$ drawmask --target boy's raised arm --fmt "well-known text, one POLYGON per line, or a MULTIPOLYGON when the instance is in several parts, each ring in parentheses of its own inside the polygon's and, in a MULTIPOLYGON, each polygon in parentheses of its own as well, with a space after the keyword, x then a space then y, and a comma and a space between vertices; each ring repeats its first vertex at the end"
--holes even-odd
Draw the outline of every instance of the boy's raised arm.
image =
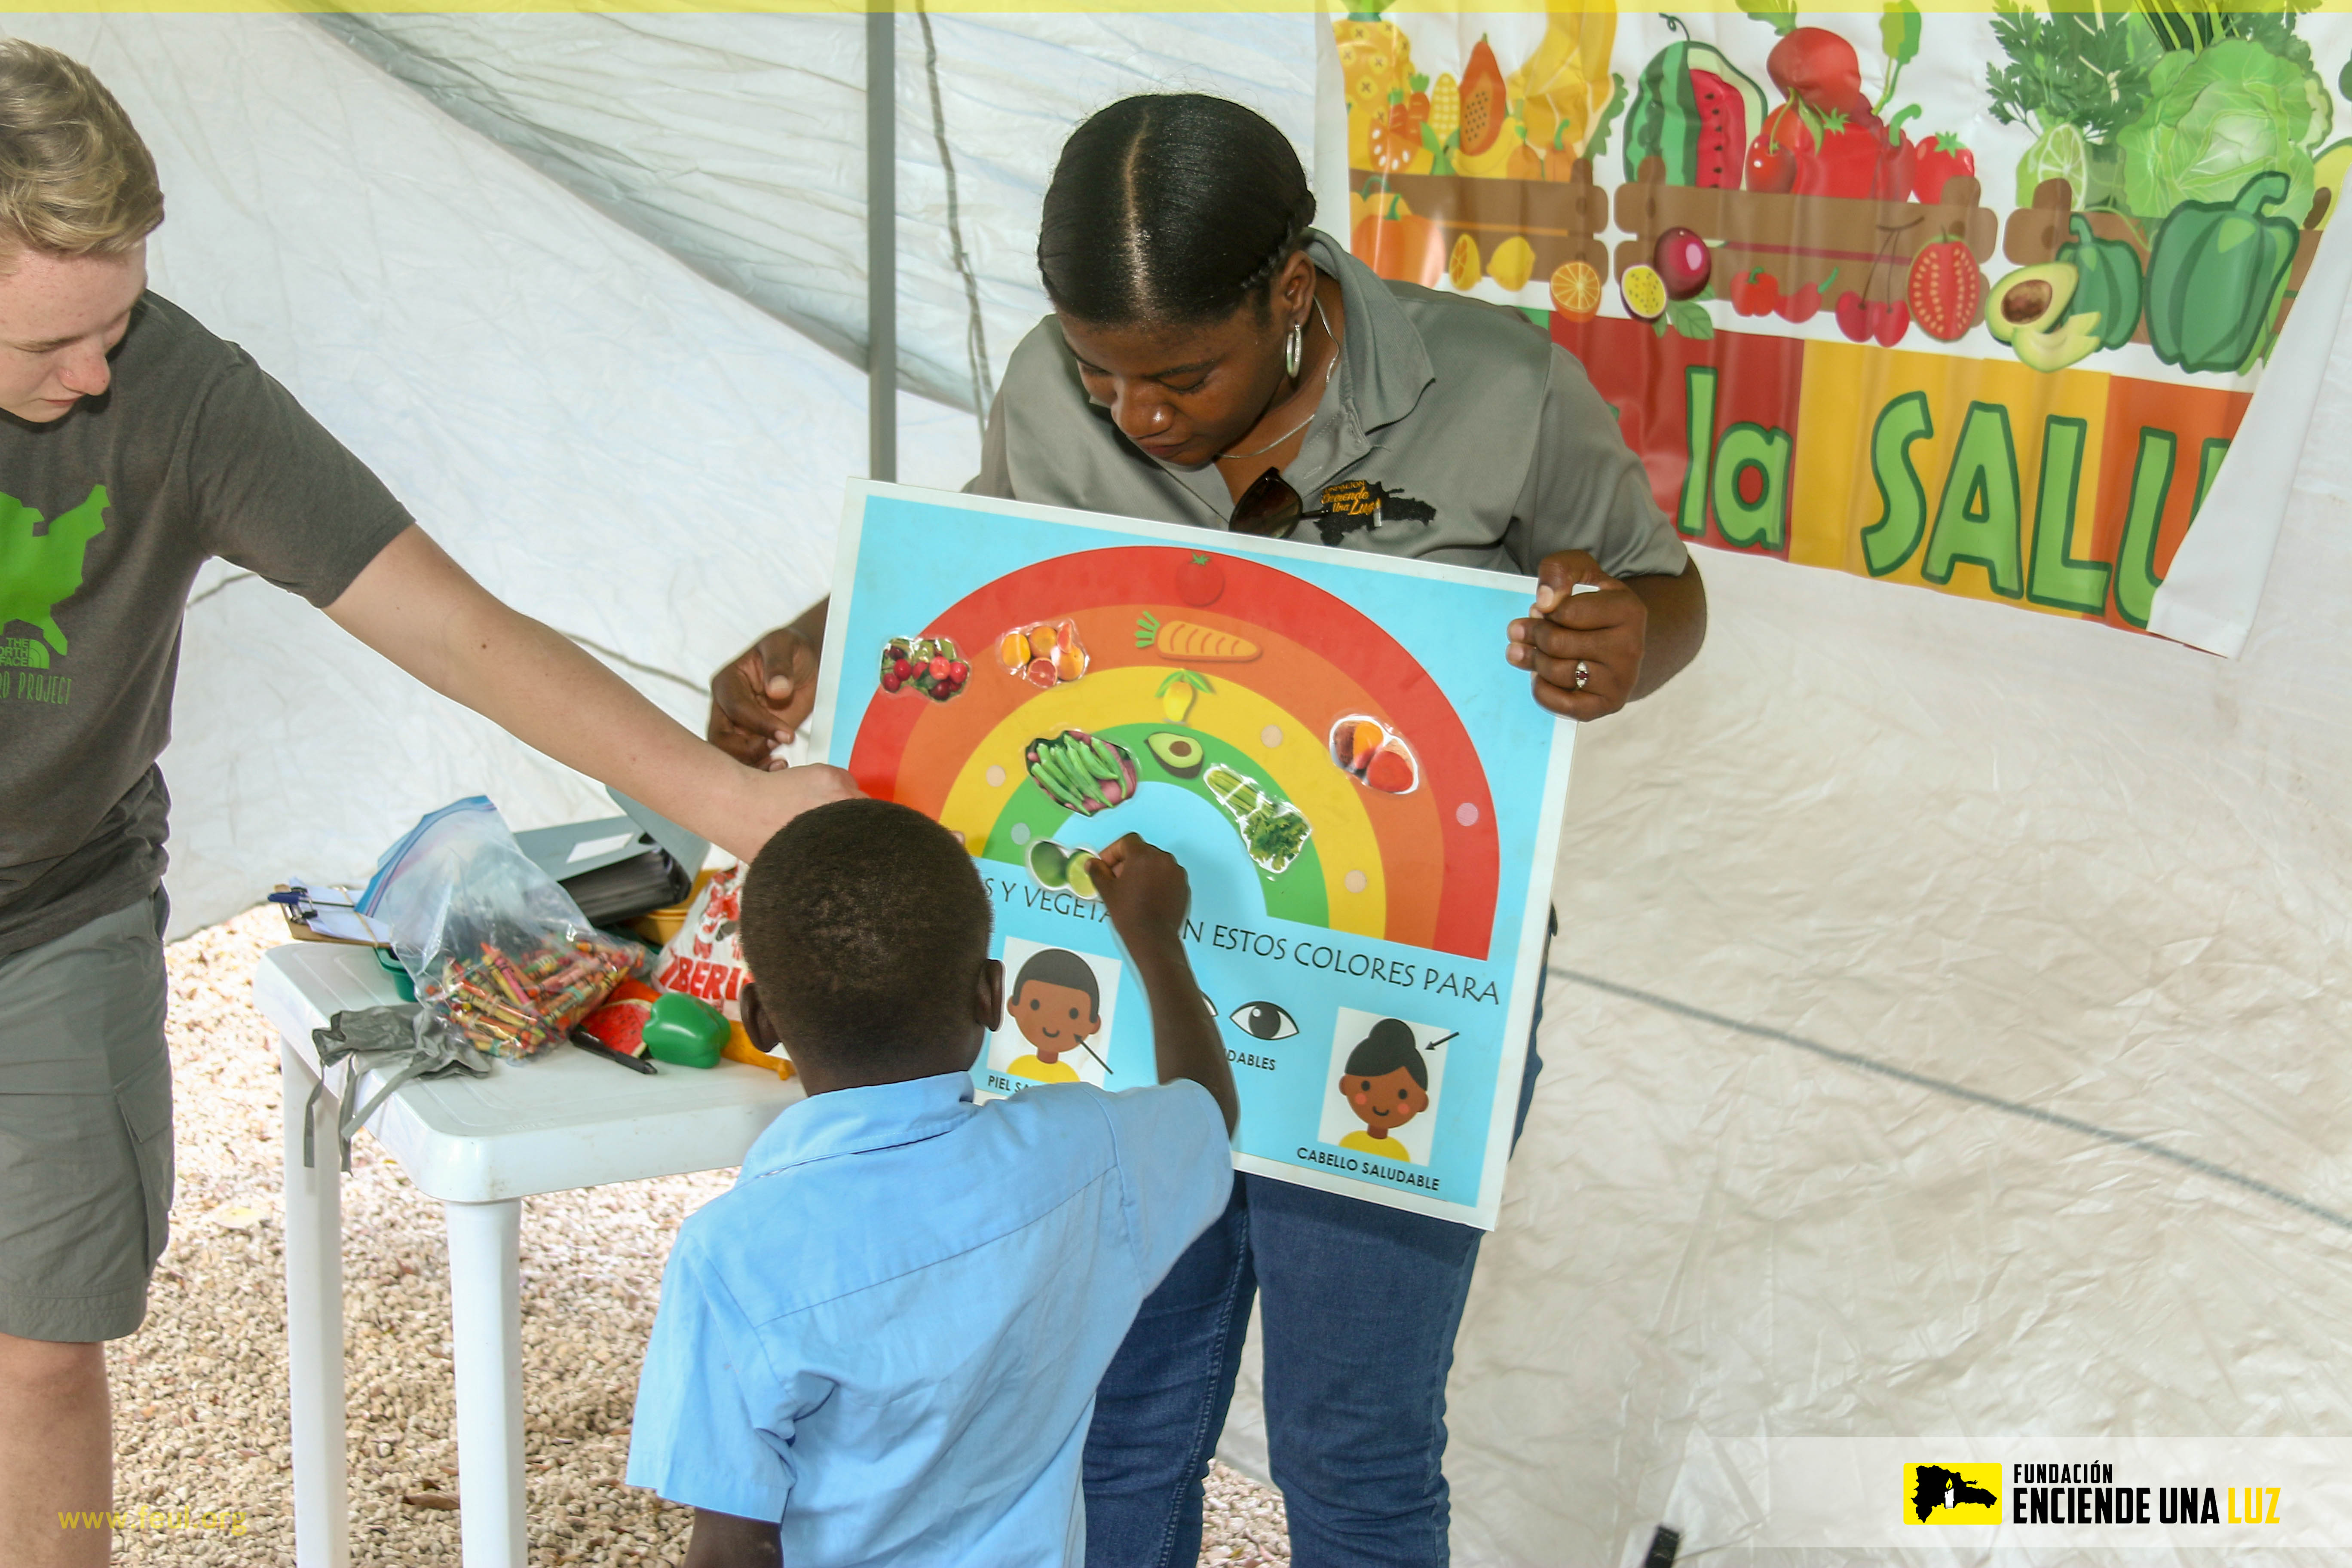
POLYGON ((1189 907, 1189 880, 1181 866, 1165 851, 1129 833, 1099 853, 1094 876, 1102 901, 1146 988, 1152 1011, 1158 1076, 1162 1083, 1181 1079, 1193 1080, 1210 1092, 1223 1113, 1229 1136, 1238 1123, 1238 1104, 1228 1059, 1181 943, 1182 924, 1189 907))

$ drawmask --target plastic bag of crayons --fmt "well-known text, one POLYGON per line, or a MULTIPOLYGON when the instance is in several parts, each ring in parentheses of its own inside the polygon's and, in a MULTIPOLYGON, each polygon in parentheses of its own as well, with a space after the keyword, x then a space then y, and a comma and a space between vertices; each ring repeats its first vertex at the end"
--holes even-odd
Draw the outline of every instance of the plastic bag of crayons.
POLYGON ((385 853, 358 903, 360 910, 390 928, 394 952, 414 981, 417 999, 443 1017, 452 1034, 486 1053, 510 1059, 529 1058, 565 1040, 568 1031, 596 1007, 616 983, 638 971, 646 959, 644 948, 594 929, 562 888, 522 854, 500 816, 487 798, 476 795, 429 814, 385 853))

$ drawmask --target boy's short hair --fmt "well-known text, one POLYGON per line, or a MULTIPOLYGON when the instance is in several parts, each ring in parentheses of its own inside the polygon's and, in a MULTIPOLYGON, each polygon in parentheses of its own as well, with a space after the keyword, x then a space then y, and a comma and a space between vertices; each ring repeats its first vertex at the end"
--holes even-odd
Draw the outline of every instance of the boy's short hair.
POLYGON ((1428 1070, 1420 1055, 1412 1027, 1399 1019, 1383 1019, 1375 1024, 1349 1057, 1342 1076, 1377 1078, 1404 1068, 1418 1086, 1424 1090, 1428 1088, 1428 1070))
POLYGON ((1087 996, 1091 1018, 1100 1021, 1099 983, 1090 964, 1077 954, 1060 949, 1045 949, 1035 953, 1023 964, 1010 994, 1010 1002, 1017 1006, 1023 989, 1033 982, 1081 991, 1087 996))
POLYGON ((795 816, 761 849, 743 880, 739 941, 761 1002, 793 1051, 812 1050, 834 1061, 883 1059, 935 1046, 971 1026, 974 982, 987 955, 991 929, 990 901, 971 858, 951 833, 915 810, 890 802, 865 798, 831 803, 795 816))
POLYGON ((58 51, 19 39, 0 40, 0 269, 26 249, 64 257, 120 255, 131 249, 163 220, 163 202, 152 155, 117 100, 87 68, 58 51))

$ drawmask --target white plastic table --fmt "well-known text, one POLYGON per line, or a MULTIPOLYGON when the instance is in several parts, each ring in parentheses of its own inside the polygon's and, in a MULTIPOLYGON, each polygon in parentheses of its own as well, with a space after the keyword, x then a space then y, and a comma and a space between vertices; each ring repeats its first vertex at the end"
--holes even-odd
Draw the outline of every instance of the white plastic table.
MULTIPOLYGON (((664 1067, 657 1076, 638 1075, 585 1052, 565 1049, 524 1065, 501 1064, 488 1078, 412 1081, 394 1092, 365 1124, 421 1191, 444 1202, 449 1250, 463 1563, 469 1568, 523 1568, 526 1561, 519 1260, 520 1200, 536 1194, 736 1165, 773 1117, 803 1096, 799 1086, 758 1068, 725 1061, 708 1070, 664 1067)), ((279 1034, 284 1092, 286 1268, 292 1462, 298 1568, 348 1568, 349 1537, 341 1259, 340 1161, 335 1135, 340 1065, 318 1107, 314 1167, 302 1166, 304 1108, 320 1071, 310 1035, 336 1012, 397 1002, 399 998, 366 948, 297 942, 266 953, 254 976, 254 1001, 279 1034)), ((363 1105, 381 1084, 366 1072, 355 1091, 363 1105)))

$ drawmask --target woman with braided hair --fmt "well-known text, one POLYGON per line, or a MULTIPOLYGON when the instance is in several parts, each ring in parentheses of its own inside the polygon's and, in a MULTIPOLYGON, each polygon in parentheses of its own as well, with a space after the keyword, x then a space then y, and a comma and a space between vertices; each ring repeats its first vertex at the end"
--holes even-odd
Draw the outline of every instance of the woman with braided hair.
MULTIPOLYGON (((1533 700, 1563 717, 1595 720, 1656 689, 1692 658, 1705 633, 1701 581, 1582 367, 1518 311, 1381 279, 1312 225, 1316 206, 1296 152, 1272 124, 1243 105, 1200 94, 1139 95, 1104 108, 1069 137, 1044 201, 1037 259, 1053 311, 1016 348, 991 411, 975 493, 1281 538, 1305 527, 1328 545, 1537 576, 1532 614, 1494 629, 1496 656, 1530 673, 1533 700)), ((1254 1298, 1262 1310, 1270 1467, 1286 1497, 1297 1564, 1442 1564, 1448 1555, 1443 1389, 1482 1233, 1471 1227, 1244 1173, 1226 1214, 1179 1261, 1144 1307, 1101 1388, 1086 1457, 1088 1562, 1105 1568, 1192 1563, 1199 1554, 1203 1477, 1226 1415, 1254 1298)), ((762 760, 791 737, 813 706, 824 605, 769 634, 714 677, 709 738, 746 760, 762 760)), ((1531 1037, 1520 1119, 1539 1067, 1531 1037)))

